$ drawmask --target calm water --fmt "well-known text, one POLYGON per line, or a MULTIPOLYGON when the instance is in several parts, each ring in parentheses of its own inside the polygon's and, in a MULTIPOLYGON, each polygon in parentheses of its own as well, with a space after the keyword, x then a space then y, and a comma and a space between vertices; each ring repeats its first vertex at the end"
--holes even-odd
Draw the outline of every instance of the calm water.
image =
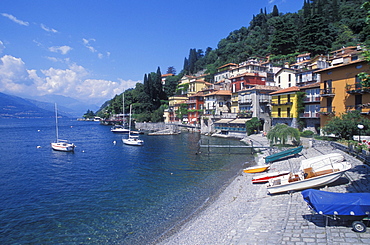
POLYGON ((244 166, 244 162, 251 161, 251 155, 233 154, 196 154, 198 142, 202 136, 207 142, 229 144, 230 140, 223 139, 207 138, 196 133, 185 133, 175 136, 153 136, 141 135, 145 142, 143 147, 126 146, 122 144, 121 135, 111 133, 109 127, 100 125, 96 122, 83 122, 67 119, 59 120, 60 139, 68 139, 77 145, 75 153, 58 152, 51 150, 50 144, 55 138, 55 128, 54 119, 0 119, 1 151, 0 172, 0 244, 147 244, 152 242, 169 229, 190 215, 232 178, 244 166))

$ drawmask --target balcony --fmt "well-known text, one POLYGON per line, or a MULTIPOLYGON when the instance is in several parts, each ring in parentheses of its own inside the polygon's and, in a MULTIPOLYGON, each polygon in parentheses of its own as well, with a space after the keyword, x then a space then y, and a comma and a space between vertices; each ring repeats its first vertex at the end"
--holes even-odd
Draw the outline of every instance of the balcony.
POLYGON ((252 99, 239 99, 238 103, 241 104, 252 104, 252 99))
POLYGON ((292 102, 286 102, 282 101, 284 102, 273 103, 272 101, 271 105, 274 106, 288 105, 292 105, 294 103, 292 102))
POLYGON ((370 93, 370 87, 365 87, 361 85, 363 84, 357 83, 356 84, 348 85, 346 85, 346 92, 349 94, 361 94, 370 93))
POLYGON ((316 97, 306 97, 303 99, 304 103, 311 103, 320 102, 320 97, 318 96, 314 96, 316 97))
POLYGON ((323 97, 331 97, 335 96, 335 88, 327 88, 325 89, 320 89, 320 95, 323 97))
POLYGON ((335 114, 335 107, 320 107, 320 111, 319 113, 320 115, 329 116, 334 116, 335 114))
POLYGON ((299 116, 302 118, 318 118, 320 117, 320 113, 318 112, 307 112, 303 113, 299 116))
POLYGON ((354 111, 356 110, 360 112, 362 114, 366 115, 370 114, 370 103, 365 103, 367 104, 352 105, 346 106, 346 112, 354 111))

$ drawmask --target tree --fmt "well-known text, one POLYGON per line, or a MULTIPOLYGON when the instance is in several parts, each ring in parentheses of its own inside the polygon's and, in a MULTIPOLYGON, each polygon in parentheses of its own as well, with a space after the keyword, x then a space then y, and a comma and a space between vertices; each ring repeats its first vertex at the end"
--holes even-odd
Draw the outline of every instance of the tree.
POLYGON ((175 70, 174 66, 171 66, 167 68, 167 74, 171 74, 176 75, 176 68, 175 70))
POLYGON ((254 133, 254 132, 259 130, 259 129, 262 125, 261 121, 256 117, 253 117, 252 119, 246 122, 246 126, 247 134, 250 135, 254 133))
POLYGON ((294 128, 291 127, 285 124, 277 124, 267 133, 267 138, 270 142, 270 144, 280 144, 285 145, 290 138, 292 140, 298 144, 300 143, 300 135, 298 129, 294 128))
POLYGON ((89 110, 87 110, 87 112, 82 116, 86 119, 91 119, 95 117, 95 113, 93 111, 89 110))
POLYGON ((363 134, 370 134, 370 120, 361 116, 360 112, 356 110, 333 117, 323 128, 323 131, 327 134, 333 134, 340 139, 344 139, 349 140, 353 139, 353 135, 359 135, 359 130, 357 126, 359 124, 364 125, 363 134))

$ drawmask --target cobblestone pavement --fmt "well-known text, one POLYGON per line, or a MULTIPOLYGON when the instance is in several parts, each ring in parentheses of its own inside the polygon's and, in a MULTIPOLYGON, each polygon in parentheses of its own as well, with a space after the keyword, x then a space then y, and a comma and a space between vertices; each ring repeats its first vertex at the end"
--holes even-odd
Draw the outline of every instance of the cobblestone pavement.
MULTIPOLYGON (((321 244, 345 245, 350 244, 370 244, 370 228, 364 233, 359 233, 352 230, 351 223, 337 220, 333 220, 317 214, 312 214, 302 196, 300 192, 289 194, 268 195, 265 184, 254 184, 258 190, 255 198, 248 209, 245 209, 242 217, 238 222, 233 229, 228 232, 224 244, 291 244, 298 245, 321 244)), ((295 171, 299 169, 301 160, 323 154, 327 154, 333 152, 340 152, 345 155, 346 160, 352 164, 352 169, 346 172, 345 176, 330 185, 319 189, 331 192, 338 192, 342 193, 351 192, 370 192, 370 167, 364 164, 359 160, 354 157, 332 148, 327 142, 315 141, 312 147, 309 141, 306 138, 303 142, 304 148, 299 157, 292 157, 272 164, 271 168, 278 170, 291 170, 295 171)), ((249 136, 253 141, 255 145, 267 145, 267 139, 258 135, 249 136)), ((251 182, 252 175, 242 174, 246 179, 247 184, 252 185, 251 182)))

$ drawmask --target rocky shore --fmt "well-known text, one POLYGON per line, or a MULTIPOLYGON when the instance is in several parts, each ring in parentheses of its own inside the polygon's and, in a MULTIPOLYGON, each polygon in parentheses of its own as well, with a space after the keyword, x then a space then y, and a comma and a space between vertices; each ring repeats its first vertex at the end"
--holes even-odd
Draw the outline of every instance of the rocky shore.
MULTIPOLYGON (((327 219, 323 216, 311 213, 299 191, 291 194, 268 195, 265 184, 252 184, 251 180, 254 175, 241 172, 222 193, 218 196, 216 200, 172 235, 163 239, 158 244, 180 244, 184 245, 205 244, 293 244, 297 245, 314 244, 370 244, 370 231, 363 233, 357 233, 346 223, 336 220, 327 219)), ((352 164, 352 169, 346 172, 345 176, 328 186, 320 188, 321 190, 344 193, 349 192, 370 192, 370 168, 354 157, 332 148, 327 142, 315 141, 314 145, 307 138, 303 140, 304 149, 298 157, 293 157, 273 163, 271 169, 276 170, 298 170, 301 160, 319 155, 335 152, 339 152, 345 155, 346 160, 352 164)), ((267 145, 267 139, 259 135, 252 135, 246 140, 252 140, 254 144, 267 145)), ((262 158, 263 154, 258 156, 262 158)))

